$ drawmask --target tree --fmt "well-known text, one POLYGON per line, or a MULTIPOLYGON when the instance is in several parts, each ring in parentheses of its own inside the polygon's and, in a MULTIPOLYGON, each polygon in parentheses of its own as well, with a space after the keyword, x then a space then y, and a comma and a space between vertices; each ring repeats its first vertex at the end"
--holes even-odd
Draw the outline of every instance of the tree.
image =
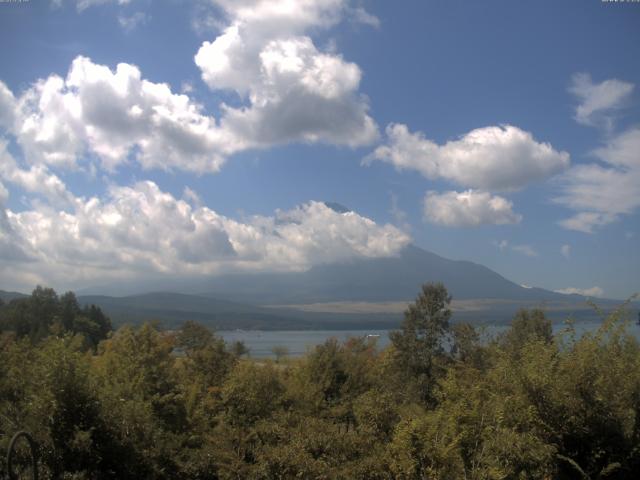
POLYGON ((128 459, 144 458, 126 466, 137 473, 117 478, 176 478, 174 474, 178 468, 176 454, 180 449, 183 435, 189 429, 182 391, 175 375, 176 356, 172 355, 174 343, 173 337, 155 329, 153 325, 147 323, 138 328, 122 327, 109 339, 101 343, 92 365, 99 398, 105 412, 108 412, 112 431, 119 444, 126 448, 128 459))
POLYGON ((58 336, 62 336, 68 332, 82 335, 85 339, 87 345, 95 348, 99 342, 107 337, 112 328, 110 319, 97 306, 93 305, 81 309, 74 292, 68 292, 59 297, 53 289, 37 286, 29 297, 12 300, 2 311, 2 322, 6 329, 13 330, 18 338, 27 337, 33 342, 38 342, 52 334, 58 336))
POLYGON ((553 339, 553 335, 551 321, 547 319, 544 313, 541 309, 534 309, 530 311, 526 309, 520 309, 513 318, 510 330, 505 333, 501 340, 503 346, 514 353, 516 353, 526 344, 531 341, 541 341, 545 343, 551 343, 553 339))
POLYGON ((213 335, 209 329, 202 325, 194 321, 186 321, 183 325, 176 339, 176 346, 177 346, 185 350, 185 352, 189 352, 203 348, 210 344, 213 339, 213 335))
POLYGON ((95 347, 102 340, 106 339, 111 331, 112 327, 110 319, 104 314, 100 308, 94 305, 90 305, 85 307, 74 319, 72 330, 76 333, 82 333, 91 343, 95 347))
POLYGON ((277 345, 272 348, 272 353, 275 355, 276 359, 276 363, 280 363, 282 359, 288 356, 289 355, 289 351, 288 347, 284 346, 277 345))
POLYGON ((239 340, 237 340, 230 344, 230 350, 233 355, 238 358, 242 357, 244 355, 248 354, 250 350, 246 346, 244 342, 239 340))
POLYGON ((62 295, 59 300, 59 316, 64 330, 71 331, 73 328, 75 318, 79 315, 81 310, 75 294, 70 291, 62 295))
POLYGON ((390 332, 390 338, 395 350, 395 358, 401 372, 408 376, 417 388, 420 399, 426 403, 431 403, 433 399, 434 379, 436 372, 436 360, 443 355, 444 351, 442 343, 449 330, 450 308, 451 297, 442 283, 428 283, 422 286, 422 291, 414 303, 410 305, 404 314, 401 330, 390 332))
POLYGON ((277 371, 269 364, 259 366, 247 361, 239 363, 231 372, 222 387, 222 400, 225 410, 225 419, 232 425, 245 427, 253 424, 260 419, 266 418, 278 407, 283 391, 283 387, 278 377, 277 371))
POLYGON ((204 326, 194 321, 186 321, 176 338, 176 345, 184 350, 186 358, 183 365, 189 378, 197 380, 198 385, 205 388, 220 386, 237 359, 233 354, 227 351, 224 340, 214 334, 204 326))
POLYGON ((336 338, 329 338, 324 344, 316 346, 313 352, 308 356, 306 364, 307 382, 309 387, 314 387, 309 391, 314 391, 316 400, 327 405, 333 405, 339 402, 342 388, 348 379, 348 376, 341 353, 341 347, 336 338))
POLYGON ((468 364, 476 368, 481 369, 485 368, 488 361, 486 347, 482 345, 479 332, 470 324, 465 322, 461 322, 453 325, 451 329, 452 336, 451 355, 454 359, 460 362, 468 364))
POLYGON ((27 298, 19 300, 15 302, 12 316, 15 330, 18 336, 28 336, 33 342, 38 341, 48 336, 50 326, 58 319, 59 304, 58 297, 54 289, 37 286, 33 291, 31 296, 27 298))

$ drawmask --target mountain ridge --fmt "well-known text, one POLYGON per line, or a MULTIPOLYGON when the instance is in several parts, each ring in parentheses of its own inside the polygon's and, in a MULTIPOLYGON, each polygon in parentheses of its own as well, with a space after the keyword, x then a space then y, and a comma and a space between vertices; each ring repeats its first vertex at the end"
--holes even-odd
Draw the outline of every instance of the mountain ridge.
MULTIPOLYGON (((317 265, 304 272, 282 273, 233 274, 207 279, 207 287, 198 293, 257 304, 306 303, 336 301, 397 301, 415 298, 421 285, 428 282, 442 281, 455 299, 486 298, 520 300, 562 300, 572 296, 537 288, 524 288, 483 265, 465 260, 450 260, 410 244, 401 251, 400 256, 370 259, 358 259, 340 264, 317 265)), ((575 295, 576 300, 584 297, 575 295)))
MULTIPOLYGON (((465 260, 451 260, 412 245, 402 250, 397 257, 361 259, 335 264, 317 265, 304 272, 280 273, 231 274, 201 279, 167 279, 145 284, 147 291, 141 291, 141 285, 118 284, 115 292, 103 287, 99 295, 89 289, 76 292, 81 305, 96 304, 118 324, 157 320, 171 329, 187 320, 195 320, 218 329, 302 330, 313 329, 396 328, 402 317, 401 305, 410 303, 418 294, 423 283, 441 281, 452 295, 455 320, 485 323, 509 321, 518 308, 544 307, 555 322, 571 316, 582 319, 595 317, 583 296, 562 294, 539 288, 522 287, 483 265, 465 260), (397 305, 393 310, 385 309, 380 305, 391 302, 397 305), (352 308, 355 303, 366 304, 368 308, 352 308)), ((616 304, 612 300, 598 299, 598 303, 608 308, 616 304)), ((22 294, 5 292, 8 299, 22 294)))

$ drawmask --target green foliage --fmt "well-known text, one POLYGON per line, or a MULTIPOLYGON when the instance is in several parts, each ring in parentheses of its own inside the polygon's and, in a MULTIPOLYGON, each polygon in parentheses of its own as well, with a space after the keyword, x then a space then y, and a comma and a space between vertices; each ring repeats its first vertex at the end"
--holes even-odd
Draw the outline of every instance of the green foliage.
POLYGON ((489 361, 487 349, 483 347, 479 333, 471 324, 465 323, 457 323, 451 328, 452 337, 451 356, 456 361, 471 365, 477 368, 482 369, 488 365, 489 361))
POLYGON ((235 341, 230 345, 229 350, 235 357, 239 358, 245 355, 249 354, 249 350, 244 343, 245 342, 239 341, 235 341))
POLYGON ((45 338, 51 334, 62 335, 66 333, 79 334, 84 338, 88 346, 95 348, 101 340, 105 339, 112 330, 111 321, 98 307, 92 305, 81 308, 73 292, 68 292, 59 297, 53 289, 37 286, 29 297, 12 300, 9 304, 0 307, 0 331, 4 330, 13 331, 18 338, 26 337, 35 343, 45 338))
POLYGON ((98 309, 81 309, 72 293, 57 297, 52 290, 38 288, 28 300, 1 306, 2 320, 12 333, 0 337, 0 453, 4 453, 11 433, 23 428, 32 432, 39 445, 42 478, 144 479, 473 479, 635 479, 640 468, 640 345, 629 332, 622 309, 606 318, 598 331, 578 336, 570 323, 564 334, 552 337, 550 324, 541 310, 517 311, 510 329, 494 341, 484 341, 473 325, 455 324, 449 329, 450 298, 442 285, 425 285, 420 296, 408 309, 401 329, 392 335, 392 345, 381 351, 367 338, 355 338, 342 343, 332 338, 302 358, 278 362, 241 359, 242 352, 197 323, 186 322, 178 332, 164 332, 150 324, 106 334, 107 320, 98 309), (96 348, 86 348, 99 338, 103 339, 96 348))
POLYGON ((450 308, 451 297, 442 283, 422 285, 422 291, 414 303, 410 305, 405 312, 400 331, 391 332, 390 338, 395 350, 396 360, 398 367, 398 374, 406 377, 417 386, 417 394, 424 403, 432 403, 435 396, 436 377, 439 373, 439 357, 444 355, 443 341, 449 330, 450 308))
POLYGON ((205 348, 213 343, 214 337, 212 332, 204 326, 193 321, 186 321, 178 333, 176 340, 176 346, 184 349, 188 353, 197 351, 205 348))
POLYGON ((215 335, 205 327, 195 322, 190 321, 185 323, 176 338, 176 346, 183 349, 186 357, 181 365, 187 378, 196 379, 197 383, 206 389, 213 387, 219 387, 237 360, 237 355, 228 351, 224 341, 215 335))
POLYGON ((276 362, 279 363, 285 358, 289 355, 289 351, 288 347, 279 345, 277 345, 272 348, 272 352, 273 354, 276 358, 276 362))
POLYGON ((243 426, 252 425, 257 421, 268 417, 278 406, 278 399, 284 390, 276 372, 270 364, 258 365, 251 362, 241 362, 231 371, 222 388, 222 404, 225 410, 224 415, 227 422, 231 425, 239 425, 243 426))
POLYGON ((553 339, 551 322, 545 316, 543 311, 539 309, 535 309, 531 311, 524 309, 520 309, 516 314, 512 322, 511 327, 501 338, 500 340, 504 348, 509 349, 516 354, 528 343, 534 341, 542 341, 550 344, 553 339))

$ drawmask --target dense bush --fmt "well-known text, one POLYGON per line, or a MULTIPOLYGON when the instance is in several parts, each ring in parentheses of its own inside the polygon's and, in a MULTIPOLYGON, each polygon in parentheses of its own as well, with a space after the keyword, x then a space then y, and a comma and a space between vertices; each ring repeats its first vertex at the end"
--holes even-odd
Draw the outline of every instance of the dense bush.
POLYGON ((449 296, 442 285, 425 285, 387 349, 379 352, 370 340, 327 341, 302 358, 259 361, 240 358, 239 352, 198 324, 187 322, 179 332, 163 332, 148 324, 137 328, 125 327, 107 335, 103 330, 109 319, 89 309, 80 309, 71 293, 58 298, 52 290, 38 289, 31 300, 0 306, 5 333, 0 338, 0 433, 0 451, 7 448, 8 434, 22 428, 31 431, 39 444, 43 478, 258 479, 314 478, 377 479, 632 479, 640 470, 640 346, 627 331, 623 309, 611 314, 597 331, 577 337, 570 323, 563 334, 553 337, 550 324, 540 310, 516 312, 511 329, 494 340, 482 341, 472 325, 450 324, 449 296), (85 318, 98 327, 82 326, 85 318))

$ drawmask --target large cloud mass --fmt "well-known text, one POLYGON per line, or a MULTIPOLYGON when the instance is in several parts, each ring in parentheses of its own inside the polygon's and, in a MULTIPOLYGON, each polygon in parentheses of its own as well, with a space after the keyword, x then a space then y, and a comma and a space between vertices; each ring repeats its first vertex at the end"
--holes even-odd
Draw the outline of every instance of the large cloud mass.
MULTIPOLYGON (((223 216, 194 200, 197 196, 189 190, 180 200, 148 180, 121 187, 113 183, 113 173, 124 164, 136 162, 145 169, 180 170, 197 173, 216 172, 235 152, 293 142, 319 142, 354 147, 370 143, 378 137, 378 128, 368 113, 368 100, 358 91, 362 75, 360 68, 332 50, 320 50, 308 34, 331 27, 347 16, 374 25, 377 20, 360 8, 351 8, 346 0, 222 0, 214 2, 226 17, 226 25, 212 42, 204 42, 195 58, 204 80, 212 90, 236 92, 239 101, 220 104, 216 119, 188 95, 176 93, 168 84, 151 81, 134 65, 125 62, 114 66, 101 65, 82 55, 74 59, 65 76, 54 74, 36 81, 21 92, 13 92, 0 81, 0 249, 0 275, 27 286, 37 283, 101 282, 116 278, 163 274, 181 276, 214 274, 229 271, 302 270, 316 264, 360 257, 394 256, 411 239, 392 225, 380 225, 351 211, 339 212, 319 202, 311 202, 285 212, 238 221, 223 216), (66 187, 63 176, 79 169, 92 175, 99 169, 99 178, 109 186, 105 196, 77 197, 66 187), (8 208, 12 190, 28 194, 20 200, 25 210, 8 208), (22 151, 15 160, 8 150, 22 151)), ((77 1, 79 10, 106 2, 99 0, 77 1)))
MULTIPOLYGON (((315 264, 345 260, 356 257, 378 257, 395 255, 410 241, 409 237, 391 225, 382 226, 353 212, 340 213, 320 202, 310 202, 289 211, 278 211, 273 217, 255 216, 243 222, 227 218, 204 206, 197 206, 162 191, 154 182, 145 181, 126 187, 111 187, 106 198, 76 198, 71 209, 61 210, 38 204, 31 210, 15 212, 2 207, 0 219, 0 272, 4 278, 27 285, 39 282, 48 283, 98 282, 126 277, 142 278, 160 273, 181 276, 212 274, 231 271, 280 271, 303 270, 315 264)), ((2 188, 0 197, 6 197, 6 189, 2 188)))
POLYGON ((555 150, 550 144, 537 142, 530 133, 510 125, 480 128, 469 132, 458 139, 439 145, 428 139, 421 133, 411 133, 404 124, 391 124, 386 128, 387 144, 379 147, 368 157, 366 161, 380 160, 391 164, 400 170, 416 170, 426 177, 432 179, 442 178, 463 186, 487 190, 514 190, 533 182, 545 179, 561 171, 569 166, 570 161, 568 153, 555 150))
POLYGON ((27 168, 22 168, 14 158, 8 153, 6 142, 0 138, 0 177, 18 186, 28 193, 45 200, 50 204, 63 208, 75 204, 76 199, 73 194, 69 192, 64 182, 56 175, 49 170, 46 165, 34 165, 27 168))
POLYGON ((80 56, 73 61, 65 78, 55 74, 35 82, 31 87, 17 95, 0 82, 0 127, 15 137, 29 163, 72 168, 97 156, 103 169, 112 170, 133 158, 147 169, 177 169, 201 173, 218 171, 227 158, 236 152, 294 142, 314 143, 318 142, 355 147, 372 143, 378 136, 378 127, 368 113, 368 101, 358 90, 362 73, 356 64, 346 61, 338 54, 320 51, 304 32, 310 29, 330 27, 351 11, 344 0, 264 0, 260 1, 216 2, 228 18, 229 24, 213 42, 204 42, 194 58, 205 82, 214 90, 234 90, 240 97, 240 104, 219 104, 220 118, 208 115, 200 105, 186 95, 173 92, 168 84, 149 81, 134 64, 120 63, 114 69, 80 56))
POLYGON ((202 73, 202 77, 212 90, 225 89, 236 91, 246 102, 239 108, 224 106, 223 125, 248 142, 262 146, 294 141, 313 142, 324 142, 355 147, 373 142, 378 134, 376 123, 368 114, 368 102, 358 91, 362 73, 357 65, 346 61, 338 54, 319 51, 310 37, 302 34, 312 28, 325 28, 337 22, 346 9, 346 2, 342 0, 254 0, 250 1, 216 1, 228 17, 230 23, 213 42, 204 42, 194 58, 202 73))
POLYGON ((218 170, 227 154, 246 147, 242 140, 218 127, 214 119, 204 114, 200 106, 184 95, 172 93, 168 85, 143 79, 138 67, 121 62, 114 71, 85 57, 77 57, 73 62, 65 79, 55 75, 37 82, 13 102, 15 109, 11 117, 10 110, 12 97, 6 93, 6 86, 0 85, 0 120, 7 117, 11 120, 9 128, 21 146, 28 162, 70 167, 75 166, 88 153, 98 156, 104 168, 111 169, 126 161, 131 153, 146 168, 181 169, 199 172, 218 170))
POLYGON ((451 191, 442 193, 428 192, 424 199, 424 215, 427 220, 433 223, 453 227, 471 227, 489 224, 498 225, 518 223, 522 220, 521 215, 514 213, 512 209, 512 203, 501 196, 493 196, 487 192, 469 190, 464 192, 451 191))

